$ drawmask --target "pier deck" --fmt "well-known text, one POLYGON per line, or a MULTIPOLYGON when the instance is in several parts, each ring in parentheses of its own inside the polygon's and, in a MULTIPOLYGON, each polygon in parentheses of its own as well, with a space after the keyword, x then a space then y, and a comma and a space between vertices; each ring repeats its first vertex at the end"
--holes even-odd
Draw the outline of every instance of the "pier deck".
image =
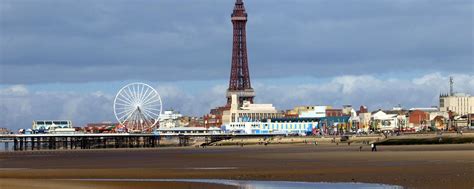
POLYGON ((279 136, 283 136, 283 134, 237 134, 221 133, 217 134, 205 133, 168 133, 164 134, 144 133, 76 133, 74 134, 16 134, 0 135, 0 142, 5 143, 5 146, 13 142, 13 151, 36 150, 47 149, 51 150, 58 149, 85 149, 108 148, 152 148, 159 147, 162 138, 174 138, 179 141, 178 146, 188 146, 191 138, 204 138, 205 144, 225 139, 236 138, 259 138, 279 136))

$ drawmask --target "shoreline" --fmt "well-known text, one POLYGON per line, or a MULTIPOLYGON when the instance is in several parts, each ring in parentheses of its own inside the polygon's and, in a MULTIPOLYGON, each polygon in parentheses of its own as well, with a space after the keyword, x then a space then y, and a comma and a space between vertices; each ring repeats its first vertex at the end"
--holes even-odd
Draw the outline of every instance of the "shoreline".
POLYGON ((52 178, 63 179, 100 178, 159 179, 214 179, 247 180, 298 181, 319 182, 356 182, 398 185, 405 187, 428 188, 438 187, 473 188, 474 180, 470 179, 473 173, 474 159, 474 144, 422 145, 380 146, 378 152, 370 152, 370 148, 365 145, 360 153, 359 146, 326 144, 315 146, 308 144, 290 144, 288 145, 271 145, 267 146, 251 145, 242 147, 230 146, 214 146, 205 148, 183 147, 152 149, 123 149, 51 152, 42 154, 41 152, 0 154, 0 162, 4 171, 0 171, 0 179, 48 179, 52 178))

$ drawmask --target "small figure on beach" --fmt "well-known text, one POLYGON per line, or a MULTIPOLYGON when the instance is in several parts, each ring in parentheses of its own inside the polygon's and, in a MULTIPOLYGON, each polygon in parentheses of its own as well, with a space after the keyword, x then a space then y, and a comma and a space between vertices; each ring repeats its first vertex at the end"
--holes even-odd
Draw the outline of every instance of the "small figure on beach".
POLYGON ((377 151, 376 144, 374 143, 371 144, 372 152, 377 151))
POLYGON ((359 151, 362 151, 362 148, 364 147, 360 146, 359 149, 359 151))

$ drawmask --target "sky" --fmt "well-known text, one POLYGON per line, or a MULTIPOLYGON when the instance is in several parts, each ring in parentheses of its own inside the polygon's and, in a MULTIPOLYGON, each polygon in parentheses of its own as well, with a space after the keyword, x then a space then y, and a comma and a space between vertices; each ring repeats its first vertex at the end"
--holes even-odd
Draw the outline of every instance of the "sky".
MULTIPOLYGON (((208 113, 210 108, 223 105, 230 72, 232 40, 232 25, 229 18, 235 1, 231 0, 101 0, 0 0, 0 127, 14 129, 31 127, 31 121, 38 119, 69 119, 78 127, 90 122, 115 121, 113 113, 113 99, 120 88, 130 82, 145 82, 155 87, 162 97, 164 109, 173 109, 186 115, 199 116, 208 113)), ((245 0, 245 5, 249 16, 247 26, 247 40, 250 72, 257 103, 271 103, 281 110, 301 105, 331 105, 337 108, 348 103, 354 106, 367 105, 370 110, 387 109, 400 105, 407 108, 438 106, 438 95, 449 91, 449 76, 454 76, 455 91, 474 94, 474 1, 470 0, 347 0, 343 1, 325 0, 245 0)))

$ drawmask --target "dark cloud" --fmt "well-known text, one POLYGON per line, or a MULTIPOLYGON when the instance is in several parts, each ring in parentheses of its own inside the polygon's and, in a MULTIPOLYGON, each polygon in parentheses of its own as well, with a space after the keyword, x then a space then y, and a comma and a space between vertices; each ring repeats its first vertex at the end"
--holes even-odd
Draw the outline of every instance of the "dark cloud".
MULTIPOLYGON (((0 83, 11 84, 137 80, 166 81, 227 79, 230 70, 231 32, 230 15, 234 1, 210 0, 204 1, 200 0, 180 1, 171 0, 149 1, 144 0, 134 1, 120 0, 116 1, 28 0, 0 0, 1 9, 0 14, 0 83)), ((249 15, 248 32, 248 46, 252 78, 271 78, 293 76, 311 76, 326 77, 349 74, 378 74, 388 72, 418 72, 469 73, 473 71, 473 1, 467 0, 445 1, 441 0, 401 1, 376 0, 360 1, 301 0, 297 1, 281 0, 245 1, 249 15)))
MULTIPOLYGON (((114 94, 110 93, 111 87, 104 86, 102 91, 90 93, 82 90, 90 83, 118 83, 128 81, 147 81, 167 84, 155 86, 162 95, 165 108, 178 110, 184 114, 200 116, 212 108, 225 103, 225 91, 227 82, 215 86, 216 81, 227 81, 230 70, 232 30, 230 16, 234 0, 189 0, 185 1, 167 0, 152 1, 146 0, 81 0, 0 0, 0 119, 0 127, 16 128, 28 128, 33 119, 72 119, 77 127, 89 122, 114 121, 112 106, 114 94), (82 86, 69 92, 61 91, 61 87, 71 88, 82 86), (192 83, 202 79, 206 88, 192 83), (55 83, 58 87, 40 88, 46 84, 55 83)), ((406 0, 402 1, 384 0, 349 0, 343 1, 321 0, 246 0, 246 6, 249 14, 248 31, 248 45, 251 77, 257 94, 256 102, 273 103, 282 110, 297 105, 319 104, 339 106, 344 104, 367 105, 372 109, 387 108, 400 104, 406 107, 437 105, 437 94, 447 91, 447 75, 455 75, 458 91, 474 94, 473 0, 406 0)))

